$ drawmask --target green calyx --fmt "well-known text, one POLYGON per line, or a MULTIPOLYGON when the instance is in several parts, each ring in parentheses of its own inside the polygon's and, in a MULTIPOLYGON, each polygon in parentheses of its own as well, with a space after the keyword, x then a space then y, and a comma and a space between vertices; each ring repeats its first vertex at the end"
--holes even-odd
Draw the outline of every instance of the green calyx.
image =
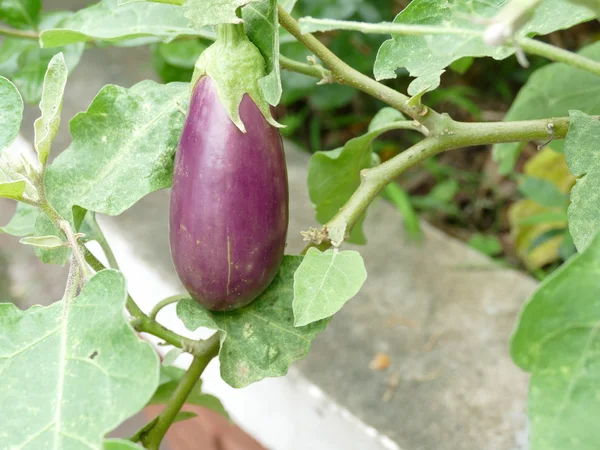
POLYGON ((265 61, 259 50, 246 36, 242 24, 227 24, 218 26, 218 39, 202 53, 196 63, 191 85, 193 89, 199 79, 204 76, 209 76, 215 84, 219 98, 231 119, 244 134, 246 130, 239 113, 239 107, 244 95, 247 93, 262 113, 269 124, 278 128, 283 127, 272 117, 270 106, 266 100, 258 81, 265 76, 265 61))

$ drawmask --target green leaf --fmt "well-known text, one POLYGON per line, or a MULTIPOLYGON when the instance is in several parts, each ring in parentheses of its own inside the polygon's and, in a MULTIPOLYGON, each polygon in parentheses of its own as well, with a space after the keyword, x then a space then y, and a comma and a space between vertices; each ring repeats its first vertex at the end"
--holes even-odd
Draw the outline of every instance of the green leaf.
MULTIPOLYGON (((311 201, 316 211, 316 218, 319 223, 324 224, 332 218, 350 197, 360 184, 360 171, 372 166, 372 141, 385 132, 397 128, 395 122, 403 119, 402 115, 396 110, 392 108, 383 108, 373 119, 368 131, 365 135, 349 140, 343 147, 330 151, 319 151, 314 153, 310 160, 308 170, 308 188, 311 201)), ((350 237, 350 242, 361 244, 367 243, 362 230, 362 225, 365 216, 364 214, 353 228, 350 237)))
POLYGON ((395 182, 388 184, 382 193, 383 197, 389 199, 394 205, 402 216, 404 227, 410 238, 415 241, 420 241, 423 237, 423 233, 418 215, 413 207, 409 196, 404 189, 395 182))
POLYGON ((248 306, 228 312, 211 312, 201 307, 196 301, 188 298, 177 303, 177 314, 189 330, 195 330, 202 326, 220 331, 222 345, 219 355, 222 378, 232 387, 241 388, 264 378, 285 375, 293 362, 306 357, 313 339, 326 327, 328 320, 323 320, 301 328, 294 327, 292 306, 293 296, 293 275, 303 259, 299 256, 284 256, 278 275, 264 293, 248 306))
POLYGON ((127 321, 123 313, 127 294, 124 277, 117 271, 107 270, 97 273, 86 285, 75 300, 62 300, 47 307, 34 306, 23 312, 12 304, 0 304, 0 369, 4 386, 0 393, 0 403, 2 407, 2 445, 8 448, 48 448, 82 450, 101 447, 105 434, 136 413, 147 403, 158 383, 159 359, 150 344, 140 340, 127 321))
POLYGON ((65 62, 63 54, 60 53, 53 57, 48 66, 44 79, 41 102, 40 103, 41 117, 36 120, 34 124, 35 135, 34 144, 40 163, 45 166, 49 154, 52 142, 59 128, 63 96, 68 74, 68 69, 65 62))
POLYGON ((569 200, 567 195, 560 191, 557 185, 551 181, 544 179, 531 176, 524 176, 519 186, 519 191, 526 197, 545 207, 551 208, 555 207, 564 208, 568 205, 569 200))
MULTIPOLYGON (((473 34, 473 31, 482 31, 486 28, 485 20, 494 17, 507 0, 494 0, 470 2, 444 2, 436 0, 414 0, 395 17, 394 23, 437 25, 445 27, 466 29, 466 34, 428 35, 413 36, 409 35, 395 35, 381 45, 374 68, 374 75, 377 80, 396 78, 396 69, 404 67, 409 71, 410 75, 417 78, 413 83, 429 84, 439 87, 439 75, 443 69, 461 58, 472 56, 478 57, 489 56, 495 59, 503 59, 513 54, 516 49, 507 47, 489 47, 483 40, 481 35, 473 34), (416 81, 422 77, 427 77, 427 83, 416 81)), ((565 0, 544 0, 537 8, 531 21, 518 31, 517 36, 528 36, 538 34, 547 34, 556 30, 568 28, 574 25, 592 19, 590 11, 584 7, 574 5, 565 0)), ((409 87, 409 91, 417 91, 416 87, 409 87)))
POLYGON ((104 0, 84 9, 80 10, 54 28, 44 30, 40 36, 41 45, 45 48, 95 40, 101 40, 115 42, 153 35, 165 43, 179 37, 199 34, 189 25, 188 20, 184 17, 182 8, 175 5, 152 3, 134 3, 118 6, 117 0, 104 0))
POLYGON ((174 155, 185 116, 188 96, 188 85, 184 83, 158 84, 147 79, 127 89, 112 85, 105 86, 95 98, 86 112, 77 114, 71 122, 72 144, 47 168, 46 179, 47 195, 52 205, 66 218, 73 220, 72 208, 75 204, 82 208, 110 215, 119 215, 144 196, 156 190, 169 187, 171 182, 174 155))
POLYGON ((111 439, 104 441, 104 445, 103 450, 143 450, 143 447, 139 446, 139 445, 127 440, 117 439, 111 439))
POLYGON ((267 75, 263 78, 259 80, 259 84, 268 103, 275 106, 279 103, 282 93, 279 59, 279 28, 277 16, 277 0, 261 0, 248 4, 243 10, 244 29, 251 42, 258 48, 265 60, 266 71, 267 75))
MULTIPOLYGON (((5 38, 0 48, 0 74, 12 79, 27 103, 38 103, 41 97, 43 81, 47 66, 54 55, 60 52, 64 55, 65 62, 70 73, 78 63, 84 48, 83 44, 75 44, 53 49, 42 49, 36 40, 21 38, 5 38)), ((70 16, 71 12, 58 11, 44 14, 38 27, 42 30, 53 27, 70 16)))
POLYGON ((0 76, 0 151, 8 147, 13 143, 17 136, 20 128, 23 114, 23 101, 19 92, 14 84, 6 78, 0 76))
POLYGON ((600 285, 597 280, 600 267, 600 235, 597 235, 584 252, 574 257, 545 279, 523 308, 516 330, 511 341, 511 353, 514 361, 523 369, 531 373, 528 403, 530 430, 530 449, 536 450, 595 449, 600 439, 600 430, 594 424, 594 419, 600 412, 600 401, 596 394, 600 370, 597 361, 600 339, 598 334, 600 319, 600 285))
POLYGON ((18 202, 15 214, 9 223, 5 227, 0 227, 0 231, 10 235, 20 237, 25 236, 29 236, 35 233, 35 222, 39 213, 39 209, 37 207, 24 203, 18 202))
POLYGON ((571 204, 568 211, 568 217, 569 229, 576 247, 580 253, 587 247, 600 228, 600 182, 600 121, 579 111, 570 111, 570 124, 565 143, 565 152, 567 163, 573 175, 579 177, 571 191, 571 204))
MULTIPOLYGON (((600 94, 600 84, 596 75, 561 63, 553 63, 539 69, 533 73, 519 93, 505 117, 505 121, 537 119, 565 116, 572 109, 577 109, 588 114, 600 114, 600 104, 595 100, 600 94)), ((498 171, 502 174, 507 174, 512 171, 524 144, 520 143, 496 144, 493 149, 493 156, 500 166, 498 171)), ((579 54, 600 62, 600 41, 582 49, 579 54)), ((564 144, 562 140, 554 140, 547 145, 557 151, 562 152, 564 144)))
POLYGON ((241 23, 243 20, 236 15, 237 8, 259 0, 187 0, 182 8, 185 16, 191 23, 195 29, 200 30, 209 25, 241 23))
POLYGON ((0 172, 0 197, 8 198, 15 200, 22 200, 26 187, 26 180, 10 181, 2 182, 2 176, 0 172))
MULTIPOLYGON (((78 113, 71 122, 70 128, 73 139, 71 145, 56 158, 46 171, 45 180, 47 198, 56 210, 78 230, 87 210, 113 215, 120 214, 146 195, 156 190, 169 187, 171 183, 174 156, 185 117, 189 92, 186 83, 158 84, 147 79, 128 89, 108 84, 99 92, 86 112, 78 113)), ((35 252, 46 263, 64 264, 69 252, 60 249, 49 252, 35 252)), ((40 216, 36 224, 37 235, 61 234, 46 216, 40 216)))
POLYGON ((168 43, 160 43, 156 45, 159 55, 163 58, 165 62, 172 66, 189 69, 193 69, 196 61, 201 53, 210 43, 209 41, 189 40, 179 40, 168 43))
POLYGON ((35 29, 38 22, 42 4, 41 0, 2 0, 0 3, 0 17, 2 21, 16 28, 31 29, 35 29))
POLYGON ((301 327, 332 316, 342 308, 344 304, 358 293, 367 277, 367 273, 361 255, 355 251, 341 251, 334 249, 321 252, 315 248, 310 248, 294 276, 294 297, 293 301, 294 321, 294 326, 301 327))
POLYGON ((62 241, 59 237, 51 235, 49 236, 35 236, 25 237, 20 240, 20 244, 29 245, 44 249, 52 249, 66 246, 66 242, 62 241))
POLYGON ((596 17, 600 17, 600 2, 597 0, 569 0, 574 4, 576 4, 585 6, 590 9, 590 10, 596 14, 596 17))
MULTIPOLYGON (((185 374, 185 370, 179 368, 161 366, 161 376, 159 385, 154 395, 149 403, 150 405, 161 404, 166 404, 171 397, 185 374)), ((198 379, 191 391, 185 403, 201 406, 209 409, 229 419, 229 415, 222 404, 219 399, 212 395, 201 392, 202 380, 198 379)))
POLYGON ((487 236, 482 234, 476 233, 468 240, 468 245, 474 249, 490 257, 495 256, 502 253, 503 249, 502 245, 499 239, 495 236, 487 236))

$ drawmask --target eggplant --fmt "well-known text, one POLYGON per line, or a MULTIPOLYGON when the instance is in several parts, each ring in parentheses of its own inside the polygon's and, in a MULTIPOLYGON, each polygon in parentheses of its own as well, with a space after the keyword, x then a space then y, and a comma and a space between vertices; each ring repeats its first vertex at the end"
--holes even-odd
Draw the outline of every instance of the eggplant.
POLYGON ((246 133, 242 132, 231 119, 221 102, 214 81, 208 76, 202 76, 194 87, 187 116, 176 156, 170 204, 170 243, 173 262, 179 278, 192 297, 207 309, 215 311, 231 310, 248 304, 264 291, 276 275, 284 254, 289 214, 288 209, 289 199, 286 166, 281 137, 277 129, 268 123, 263 114, 248 95, 244 95, 239 107, 240 118, 245 125, 246 133))

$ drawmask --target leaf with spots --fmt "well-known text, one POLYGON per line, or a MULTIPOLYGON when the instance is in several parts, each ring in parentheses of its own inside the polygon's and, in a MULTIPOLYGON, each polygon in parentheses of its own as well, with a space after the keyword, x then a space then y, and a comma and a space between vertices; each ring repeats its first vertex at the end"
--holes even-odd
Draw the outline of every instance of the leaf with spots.
POLYGON ((596 449, 600 438, 600 432, 595 419, 600 413, 600 400, 597 395, 600 372, 598 357, 600 350, 600 285, 597 280, 600 269, 600 234, 598 234, 584 251, 570 260, 544 280, 523 308, 510 346, 513 359, 521 368, 531 373, 528 403, 528 410, 530 429, 530 450, 596 449))
POLYGON ((86 284, 79 296, 72 300, 63 299, 47 307, 34 306, 23 312, 12 304, 0 304, 0 369, 3 385, 0 391, 0 404, 2 408, 1 440, 3 448, 23 448, 36 449, 49 448, 79 450, 100 449, 107 433, 140 410, 153 395, 159 380, 159 360, 151 345, 139 339, 123 314, 127 294, 124 276, 115 270, 106 270, 98 273, 86 284))
POLYGON ((19 92, 13 83, 6 78, 0 76, 0 152, 11 145, 17 137, 21 124, 23 113, 23 101, 19 92))
POLYGON ((571 191, 571 202, 568 212, 569 231, 577 248, 580 252, 586 248, 600 229, 600 171, 600 120, 590 116, 580 111, 570 111, 570 124, 565 143, 565 154, 568 166, 572 174, 579 177, 571 191))
MULTIPOLYGON (((163 85, 147 80, 139 83, 128 89, 112 85, 105 86, 95 98, 87 111, 77 114, 71 122, 70 127, 73 140, 70 146, 57 157, 47 169, 45 177, 46 192, 49 201, 65 219, 70 220, 77 230, 87 209, 109 215, 118 215, 130 207, 147 194, 171 185, 174 155, 185 116, 189 92, 187 83, 172 83, 163 85)), ((37 223, 38 235, 45 235, 58 233, 45 216, 40 216, 37 223)), ((63 251, 55 257, 47 253, 42 257, 46 262, 64 263, 67 254, 63 251)))
MULTIPOLYGON (((464 29, 464 33, 453 33, 438 35, 396 35, 382 44, 379 50, 374 68, 374 75, 377 80, 395 78, 397 68, 405 67, 416 80, 409 86, 409 91, 415 93, 428 84, 431 88, 439 87, 439 78, 445 68, 454 62, 465 57, 481 57, 488 56, 498 60, 506 58, 515 52, 514 47, 492 47, 486 44, 482 38, 486 23, 498 13, 507 0, 467 1, 414 0, 393 19, 395 23, 418 25, 438 25, 442 27, 464 29), (426 78, 427 82, 417 80, 422 77, 426 78)), ((544 35, 592 19, 594 15, 584 6, 575 5, 566 0, 545 0, 539 5, 530 21, 518 31, 518 36, 544 35)))
POLYGON ((265 378, 285 375, 293 362, 306 357, 312 341, 328 324, 328 320, 322 320, 304 327, 294 328, 292 307, 293 295, 293 275, 303 258, 299 256, 285 256, 278 274, 267 290, 248 306, 228 312, 212 312, 205 309, 192 299, 181 300, 177 305, 177 314, 189 330, 195 330, 202 326, 220 331, 222 344, 219 356, 221 368, 221 376, 231 387, 240 388, 265 378))
POLYGON ((67 79, 68 71, 63 54, 59 53, 53 57, 49 63, 44 79, 41 99, 40 104, 41 116, 34 123, 35 136, 34 143, 35 148, 38 154, 38 158, 42 165, 46 164, 52 142, 58 130, 62 105, 64 91, 67 79))
POLYGON ((300 327, 331 316, 341 309, 345 303, 357 294, 367 278, 367 273, 361 255, 355 251, 341 251, 334 249, 321 252, 315 248, 310 248, 294 276, 294 293, 293 308, 295 320, 294 325, 300 327))

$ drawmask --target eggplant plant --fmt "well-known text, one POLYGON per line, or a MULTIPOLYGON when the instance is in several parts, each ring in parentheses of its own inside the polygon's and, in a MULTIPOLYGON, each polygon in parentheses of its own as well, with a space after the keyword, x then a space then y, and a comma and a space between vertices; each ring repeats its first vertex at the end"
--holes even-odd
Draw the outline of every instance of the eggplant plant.
POLYGON ((394 180, 409 169, 444 151, 491 144, 501 174, 511 174, 524 144, 533 141, 565 155, 570 172, 578 179, 571 190, 567 225, 577 253, 541 283, 522 310, 509 346, 515 364, 531 373, 529 407, 531 450, 586 450, 600 447, 600 432, 591 422, 600 412, 595 386, 600 380, 595 347, 600 319, 598 269, 600 262, 600 107, 596 97, 600 84, 600 43, 592 43, 574 52, 555 46, 544 35, 598 19, 598 3, 590 0, 489 0, 485 2, 413 0, 395 17, 376 23, 345 20, 354 16, 294 18, 295 1, 260 0, 103 0, 78 11, 45 11, 39 1, 17 0, 0 3, 0 197, 19 202, 14 218, 1 231, 19 237, 45 263, 69 266, 63 298, 23 310, 11 303, 0 303, 0 449, 158 449, 172 423, 191 417, 180 410, 185 403, 201 405, 226 415, 218 400, 201 392, 200 376, 212 359, 219 358, 222 379, 237 389, 265 378, 285 375, 292 364, 308 354, 312 340, 326 327, 334 314, 359 292, 368 275, 360 252, 348 249, 347 243, 366 243, 361 226, 370 204, 380 195, 403 197, 394 180), (306 220, 305 249, 301 255, 284 254, 288 235, 289 204, 286 165, 276 112, 290 75, 306 77, 315 95, 331 86, 361 91, 386 105, 373 118, 367 132, 333 151, 314 153, 309 164, 308 187, 317 220, 306 220), (171 188, 169 235, 174 268, 188 293, 161 301, 147 315, 127 291, 126 280, 96 219, 96 214, 118 216, 152 191, 171 188), (515 58, 525 67, 531 54, 552 62, 534 73, 502 122, 462 122, 425 104, 426 94, 438 88, 445 71, 456 62, 469 65, 476 57, 515 58), (128 89, 111 84, 102 88, 86 110, 71 119, 69 148, 51 151, 70 74, 88 47, 146 45, 150 43, 163 71, 176 71, 178 81, 162 84, 144 79, 128 89), (388 37, 380 47, 370 76, 347 64, 326 45, 318 33, 347 30, 388 37), (391 130, 406 130, 420 137, 415 144, 382 163, 373 151, 373 141, 391 130), (38 103, 42 115, 34 122, 36 158, 18 152, 12 145, 21 129, 24 101, 38 103), (110 439, 107 434, 151 403, 166 405, 161 413, 128 439, 110 439), (157 313, 175 302, 178 317, 191 332, 204 327, 215 331, 208 339, 189 339, 162 325, 157 313), (151 334, 173 348, 171 355, 191 354, 192 361, 187 370, 172 368, 140 334, 151 334), (383 83, 398 76, 402 67, 412 79, 405 94, 383 83), (279 49, 301 47, 310 55, 306 60, 287 58, 279 49), (109 263, 105 266, 88 247, 95 240, 109 263))

